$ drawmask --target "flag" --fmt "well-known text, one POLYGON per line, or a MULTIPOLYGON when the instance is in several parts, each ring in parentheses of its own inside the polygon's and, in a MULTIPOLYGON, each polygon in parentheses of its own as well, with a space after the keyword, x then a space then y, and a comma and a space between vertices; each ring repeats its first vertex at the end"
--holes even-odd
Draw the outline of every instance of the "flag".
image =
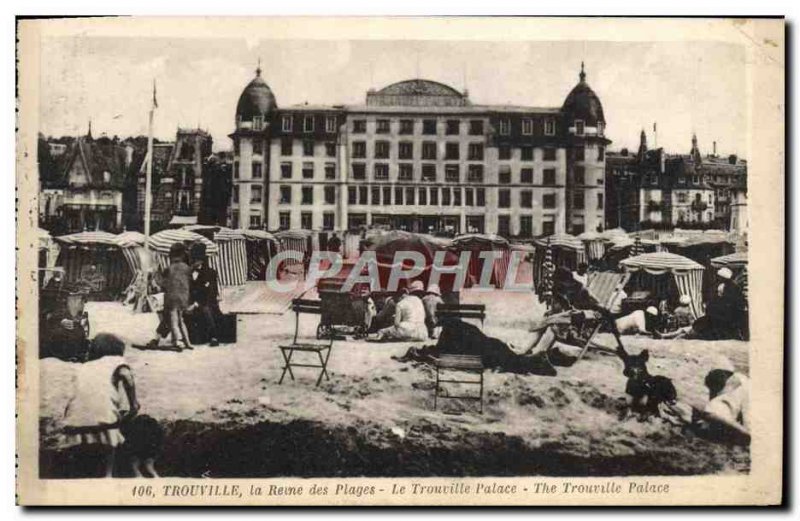
POLYGON ((654 122, 653 127, 653 131, 655 132, 657 131, 656 122, 654 122))
POLYGON ((154 79, 153 90, 153 108, 158 108, 157 98, 156 93, 156 83, 154 79))

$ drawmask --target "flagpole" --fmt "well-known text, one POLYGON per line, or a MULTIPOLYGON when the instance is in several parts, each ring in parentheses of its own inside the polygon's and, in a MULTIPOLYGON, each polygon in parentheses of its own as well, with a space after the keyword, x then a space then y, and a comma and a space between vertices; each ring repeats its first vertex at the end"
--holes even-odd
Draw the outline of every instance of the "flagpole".
POLYGON ((152 180, 153 148, 153 134, 154 112, 157 106, 156 97, 156 85, 154 79, 153 88, 153 103, 149 112, 148 138, 147 145, 146 179, 145 196, 144 223, 144 232, 146 240, 150 238, 150 223, 152 196, 151 192, 152 180))

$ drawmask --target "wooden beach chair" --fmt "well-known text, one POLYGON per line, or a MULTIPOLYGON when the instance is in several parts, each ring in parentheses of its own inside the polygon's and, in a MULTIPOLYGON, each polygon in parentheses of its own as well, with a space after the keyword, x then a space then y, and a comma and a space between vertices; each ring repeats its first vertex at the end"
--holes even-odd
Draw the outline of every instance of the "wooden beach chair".
POLYGON ((438 304, 436 310, 438 321, 440 322, 446 319, 473 319, 480 320, 481 324, 481 328, 483 328, 486 315, 486 306, 483 304, 438 304))
MULTIPOLYGON (((631 276, 629 273, 605 272, 596 272, 589 278, 587 289, 592 296, 596 299, 600 306, 608 311, 631 276)), ((604 323, 603 318, 599 318, 588 321, 583 325, 580 344, 581 351, 575 362, 582 360, 589 348, 595 335, 597 334, 604 323)))
POLYGON ((334 335, 328 335, 325 342, 306 342, 298 341, 299 333, 299 314, 321 314, 321 308, 320 301, 301 299, 294 299, 292 303, 292 309, 296 316, 295 332, 292 343, 279 345, 284 362, 281 376, 278 383, 282 384, 287 372, 293 381, 295 380, 292 367, 319 368, 320 372, 315 385, 319 385, 324 377, 329 380, 329 375, 327 371, 327 367, 334 340, 334 335), (306 361, 301 363, 293 361, 293 357, 296 352, 315 354, 318 359, 319 363, 306 361))
POLYGON ((481 414, 483 411, 484 367, 481 356, 465 355, 442 355, 435 361, 436 373, 436 380, 434 396, 434 410, 437 410, 438 398, 478 401, 481 414), (479 392, 477 396, 473 395, 463 395, 453 396, 446 394, 441 394, 443 389, 442 384, 456 384, 475 385, 479 386, 479 392), (457 373, 477 375, 479 378, 464 379, 465 377, 457 377, 455 376, 443 377, 444 373, 457 373))

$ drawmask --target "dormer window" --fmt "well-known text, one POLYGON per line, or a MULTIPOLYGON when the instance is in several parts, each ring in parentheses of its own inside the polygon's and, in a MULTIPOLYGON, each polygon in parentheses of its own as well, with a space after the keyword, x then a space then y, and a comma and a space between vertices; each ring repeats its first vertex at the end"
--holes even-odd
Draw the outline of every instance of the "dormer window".
POLYGON ((313 116, 304 116, 303 121, 303 132, 308 133, 310 133, 314 131, 314 120, 313 116))
POLYGON ((282 121, 281 128, 283 132, 291 132, 292 130, 292 119, 291 115, 285 115, 282 117, 282 121))
POLYGON ((522 134, 525 135, 532 135, 533 133, 533 120, 529 118, 526 118, 522 120, 522 134))
POLYGON ((500 122, 500 134, 503 135, 509 135, 510 133, 510 129, 511 125, 509 119, 501 119, 500 122))
POLYGON ((575 120, 575 134, 579 136, 583 136, 585 132, 584 121, 582 120, 575 120))
POLYGON ((336 117, 335 117, 330 116, 326 117, 326 132, 329 133, 335 133, 337 129, 337 122, 336 117))
POLYGON ((545 122, 544 132, 546 136, 551 136, 555 135, 555 121, 552 119, 547 119, 545 122))
POLYGON ((261 130, 263 127, 263 117, 261 116, 254 116, 253 121, 253 129, 256 130, 261 130))

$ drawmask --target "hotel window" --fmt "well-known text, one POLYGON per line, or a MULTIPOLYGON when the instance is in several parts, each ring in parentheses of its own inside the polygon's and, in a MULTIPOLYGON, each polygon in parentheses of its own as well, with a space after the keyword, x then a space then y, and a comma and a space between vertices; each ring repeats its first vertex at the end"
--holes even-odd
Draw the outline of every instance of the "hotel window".
POLYGON ((389 179, 389 165, 386 163, 374 163, 374 180, 382 180, 384 181, 389 179))
POLYGON ((439 204, 438 197, 439 191, 438 187, 431 187, 430 190, 430 205, 436 206, 439 204))
POLYGON ((575 120, 575 134, 579 136, 585 135, 584 134, 585 129, 584 126, 584 121, 582 120, 575 120))
POLYGON ((415 203, 415 189, 412 187, 407 187, 405 191, 405 205, 414 205, 415 203))
POLYGON ((234 149, 234 155, 238 156, 239 154, 240 156, 240 142, 238 139, 234 139, 233 141, 234 149))
POLYGON ((312 230, 312 212, 301 212, 301 228, 305 230, 312 230))
POLYGON ((510 160, 511 158, 511 147, 508 145, 499 145, 498 148, 498 156, 499 160, 510 160))
POLYGON ((419 188, 418 193, 418 204, 421 205, 427 205, 427 188, 419 188))
POLYGON ((460 153, 460 146, 458 142, 452 142, 450 143, 446 143, 445 148, 445 160, 458 160, 460 153))
POLYGON ((445 182, 453 182, 458 183, 460 180, 459 165, 455 164, 449 164, 445 166, 445 182))
POLYGON ((556 169, 543 169, 543 185, 551 186, 556 184, 556 169))
POLYGON ((292 177, 292 163, 281 163, 281 178, 286 179, 291 179, 292 177))
POLYGON ((483 165, 469 165, 468 170, 468 177, 467 181, 470 183, 483 183, 483 165))
POLYGON ((335 204, 336 200, 336 191, 335 186, 331 185, 324 186, 324 200, 326 204, 335 204))
POLYGON ((506 189, 500 189, 498 192, 498 208, 510 208, 511 204, 511 197, 510 190, 506 189))
POLYGON ((356 187, 352 186, 348 187, 348 204, 351 205, 355 205, 357 202, 357 192, 356 187))
POLYGON ((367 123, 366 125, 366 120, 361 119, 359 120, 354 120, 353 123, 353 133, 365 133, 366 131, 367 123))
POLYGON ((261 216, 259 215, 251 215, 250 218, 250 228, 252 229, 256 229, 261 228, 261 216))
POLYGON ((584 161, 585 159, 585 148, 582 146, 578 146, 574 148, 574 157, 576 161, 584 161))
POLYGON ((336 143, 330 142, 326 142, 325 145, 326 156, 329 157, 336 157, 336 143))
POLYGON ((532 161, 533 159, 533 147, 529 146, 524 146, 520 148, 521 156, 521 160, 524 161, 532 161))
POLYGON ((533 184, 533 168, 522 168, 520 171, 520 182, 527 184, 533 184))
POLYGON ((511 123, 509 119, 505 118, 499 120, 499 131, 500 135, 509 135, 510 133, 511 123))
POLYGON ((303 155, 306 156, 310 157, 314 156, 314 142, 312 141, 304 141, 303 144, 303 155))
POLYGON ((544 130, 544 134, 548 136, 551 136, 555 135, 555 121, 552 119, 547 119, 545 122, 544 130))
POLYGON ((483 135, 484 131, 484 124, 483 120, 470 120, 469 125, 469 135, 483 135))
POLYGON ((585 185, 585 168, 582 166, 576 166, 574 173, 574 184, 579 185, 585 185))
POLYGON ((498 234, 505 237, 510 236, 510 216, 506 215, 499 215, 498 218, 498 234))
POLYGON ((413 159, 413 142, 399 142, 398 147, 398 159, 413 159))
POLYGON ((314 117, 312 116, 304 116, 303 119, 303 131, 306 133, 310 133, 314 131, 314 117))
POLYGON ((597 210, 603 210, 604 208, 604 194, 602 193, 598 193, 597 196, 597 210))
POLYGON ((556 159, 556 149, 551 147, 548 147, 543 149, 543 160, 548 161, 555 161, 556 159))
POLYGON ((301 193, 302 197, 301 200, 301 204, 306 205, 313 204, 313 187, 309 186, 303 186, 301 193))
POLYGON ((484 207, 486 205, 485 190, 484 188, 478 188, 476 191, 476 205, 480 207, 484 207))
POLYGON ((470 143, 468 149, 468 160, 483 160, 484 156, 484 149, 482 143, 470 143))
POLYGON ((395 190, 395 200, 394 204, 397 205, 403 205, 404 203, 404 192, 402 187, 396 187, 395 190))
POLYGON ((573 208, 579 210, 583 210, 585 207, 585 199, 583 191, 574 191, 573 194, 573 208))
POLYGON ((484 233, 484 216, 480 215, 476 215, 474 216, 467 216, 466 222, 467 226, 467 231, 473 233, 484 233))
POLYGON ((328 133, 335 133, 337 130, 337 121, 336 117, 331 116, 327 116, 325 120, 325 125, 327 134, 328 133))
POLYGON ((366 180, 366 165, 363 163, 352 163, 352 174, 354 180, 366 180))
POLYGON ((414 121, 410 119, 400 119, 400 125, 399 134, 404 135, 409 135, 414 133, 414 121))
POLYGON ((262 164, 260 163, 253 163, 252 166, 252 177, 255 179, 261 179, 262 177, 262 164))
POLYGON ((389 153, 390 143, 387 141, 376 141, 375 144, 374 157, 377 159, 389 159, 389 153))
POLYGON ((533 120, 529 118, 524 118, 522 121, 522 134, 525 135, 532 135, 533 133, 533 120))
POLYGON ((282 116, 281 128, 283 132, 291 132, 292 130, 292 116, 290 115, 286 115, 282 116))
POLYGON ((376 122, 376 133, 386 134, 390 132, 390 120, 386 119, 378 119, 376 122))
POLYGON ((474 192, 472 188, 465 188, 465 205, 468 206, 474 206, 474 192))
POLYGON ((461 188, 453 188, 453 205, 456 206, 460 207, 462 204, 461 193, 462 195, 461 188))
POLYGON ((436 180, 436 166, 433 164, 422 164, 422 181, 435 182, 436 180))
POLYGON ((386 186, 388 187, 383 187, 383 205, 391 205, 391 187, 386 186))
POLYGON ((460 135, 460 120, 447 120, 446 125, 446 135, 460 135))
POLYGON ((599 161, 603 161, 605 158, 605 149, 603 146, 599 146, 598 148, 597 159, 599 161))
POLYGON ((291 224, 291 216, 290 212, 286 211, 279 213, 279 228, 283 230, 289 229, 291 224))
POLYGON ((553 235, 555 232, 555 216, 549 215, 544 215, 542 221, 542 234, 546 236, 553 235))
POLYGON ((380 187, 376 186, 375 186, 371 188, 371 199, 372 203, 370 203, 374 206, 377 206, 381 204, 381 192, 380 187))
POLYGON ((251 185, 251 198, 250 203, 262 203, 262 186, 256 185, 251 185))
POLYGON ((359 189, 359 204, 362 205, 367 205, 368 203, 368 190, 366 186, 360 186, 359 189))
POLYGON ((281 155, 286 156, 291 156, 293 153, 293 140, 290 138, 283 138, 281 141, 281 155))
POLYGON ((498 179, 499 184, 511 184, 511 170, 509 165, 501 165, 499 168, 498 179))
POLYGON ((239 185, 234 185, 232 195, 233 203, 238 203, 239 201, 239 185))
POLYGON ((542 207, 545 209, 552 209, 556 208, 556 194, 543 194, 542 207))
POLYGON ((254 116, 253 121, 253 129, 256 130, 262 130, 263 126, 263 117, 259 116, 254 116))
POLYGON ((334 222, 335 218, 334 213, 330 212, 324 212, 323 215, 323 230, 329 231, 334 229, 334 222))
POLYGON ((687 194, 685 193, 678 193, 678 202, 681 203, 686 203, 687 201, 687 194))
POLYGON ((326 163, 325 166, 325 179, 330 180, 335 180, 336 176, 336 168, 335 163, 326 163))
POLYGON ((532 237, 533 235, 532 216, 520 216, 520 230, 519 235, 522 237, 532 237))
POLYGON ((422 147, 422 160, 435 160, 437 153, 437 147, 435 142, 423 142, 422 147))
POLYGON ((451 192, 449 188, 446 187, 442 189, 442 203, 441 201, 442 206, 450 206, 451 202, 451 192))
POLYGON ((233 175, 234 179, 239 179, 239 162, 237 161, 235 161, 233 165, 233 175))
POLYGON ((361 141, 357 141, 353 143, 353 150, 352 157, 357 158, 366 158, 366 142, 361 141))
POLYGON ((403 181, 413 181, 413 165, 409 163, 399 163, 399 169, 398 180, 403 181))
POLYGON ((291 193, 292 191, 291 186, 284 185, 280 187, 280 195, 279 204, 291 204, 291 193))
POLYGON ((532 191, 528 190, 524 190, 520 192, 520 207, 525 208, 532 208, 533 204, 532 191))
POLYGON ((313 179, 314 175, 314 162, 304 162, 302 169, 302 177, 305 179, 313 179))
POLYGON ((253 154, 259 155, 263 154, 263 140, 259 139, 255 139, 254 141, 253 139, 253 154))
POLYGON ((436 119, 423 119, 423 134, 428 135, 436 135, 437 131, 436 126, 436 119))

